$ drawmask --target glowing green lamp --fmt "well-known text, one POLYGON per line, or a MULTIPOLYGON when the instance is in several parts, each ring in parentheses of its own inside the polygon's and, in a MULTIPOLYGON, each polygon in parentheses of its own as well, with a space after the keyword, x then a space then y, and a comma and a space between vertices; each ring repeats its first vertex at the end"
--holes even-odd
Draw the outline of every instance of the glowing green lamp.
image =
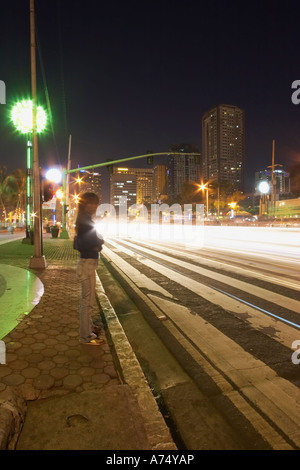
MULTIPOLYGON (((23 134, 27 134, 32 133, 32 126, 33 122, 32 115, 32 100, 23 100, 17 103, 12 109, 11 116, 13 122, 18 131, 19 131, 23 134)), ((37 106, 37 132, 40 133, 45 129, 47 121, 46 113, 41 106, 37 106)))
MULTIPOLYGON (((11 112, 11 120, 18 131, 23 134, 27 134, 27 166, 26 189, 26 238, 30 239, 30 232, 32 212, 31 208, 32 206, 32 144, 31 137, 33 130, 33 105, 31 100, 22 100, 14 105, 11 112)), ((47 117, 45 112, 41 106, 37 106, 37 132, 40 133, 45 129, 47 121, 47 117)))

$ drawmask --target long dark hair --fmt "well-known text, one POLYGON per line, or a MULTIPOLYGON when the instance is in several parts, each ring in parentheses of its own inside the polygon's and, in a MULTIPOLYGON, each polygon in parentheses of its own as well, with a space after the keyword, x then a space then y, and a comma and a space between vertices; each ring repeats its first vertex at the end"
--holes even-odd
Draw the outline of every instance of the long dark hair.
POLYGON ((99 198, 95 193, 91 192, 86 192, 81 194, 80 194, 78 198, 78 212, 75 225, 75 230, 77 234, 77 232, 79 220, 83 213, 84 215, 86 205, 90 203, 91 203, 99 205, 99 198))

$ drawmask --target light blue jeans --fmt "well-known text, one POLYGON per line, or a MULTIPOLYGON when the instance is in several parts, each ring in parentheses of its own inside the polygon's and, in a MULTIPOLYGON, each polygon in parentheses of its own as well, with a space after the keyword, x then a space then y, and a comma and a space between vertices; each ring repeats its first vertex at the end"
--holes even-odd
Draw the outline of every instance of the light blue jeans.
POLYGON ((77 275, 81 283, 81 291, 79 315, 79 326, 80 342, 87 342, 98 337, 92 332, 93 327, 92 314, 95 301, 96 275, 96 269, 98 265, 98 259, 85 259, 81 258, 78 262, 77 269, 77 275))

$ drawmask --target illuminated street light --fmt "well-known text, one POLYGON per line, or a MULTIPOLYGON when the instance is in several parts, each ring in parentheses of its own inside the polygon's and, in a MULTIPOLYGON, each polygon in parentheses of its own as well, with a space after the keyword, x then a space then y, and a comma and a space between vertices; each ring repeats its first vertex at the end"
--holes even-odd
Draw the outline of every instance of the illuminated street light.
MULTIPOLYGON (((33 121, 33 105, 31 100, 22 100, 14 105, 11 111, 11 119, 17 130, 22 134, 27 134, 27 164, 26 187, 26 239, 31 240, 30 234, 32 222, 31 220, 32 202, 33 195, 32 180, 33 163, 32 158, 32 143, 33 121)), ((37 132, 40 133, 45 129, 47 121, 47 117, 45 112, 41 106, 37 106, 37 132)))
POLYGON ((30 268, 46 268, 46 260, 42 253, 43 249, 42 242, 41 194, 40 181, 40 172, 38 156, 38 135, 46 126, 47 119, 46 114, 41 107, 37 105, 36 63, 36 42, 35 19, 35 9, 34 0, 30 0, 29 8, 30 12, 30 49, 31 71, 31 94, 32 100, 23 100, 15 105, 11 111, 11 119, 18 131, 23 134, 27 135, 27 170, 26 193, 26 241, 29 239, 34 245, 34 254, 30 261, 30 268), (31 205, 36 215, 33 220, 33 227, 31 227, 30 215, 31 213, 31 205))
POLYGON ((55 183, 56 184, 60 183, 62 179, 62 175, 61 171, 55 168, 52 168, 47 171, 45 176, 47 180, 48 180, 55 183))
MULTIPOLYGON (((32 100, 23 100, 17 103, 12 109, 11 114, 11 118, 17 130, 23 134, 28 134, 32 133, 33 127, 33 120, 32 116, 33 112, 33 107, 32 100)), ((45 129, 47 121, 47 117, 45 112, 41 106, 37 106, 37 132, 40 133, 45 129)))
POLYGON ((270 187, 269 183, 267 181, 263 181, 259 184, 258 189, 260 193, 261 193, 259 211, 259 215, 261 216, 268 213, 268 207, 267 194, 269 193, 270 187))
POLYGON ((270 186, 268 182, 266 181, 262 181, 259 185, 258 190, 259 188, 260 193, 265 194, 267 194, 269 192, 270 188, 270 186))
POLYGON ((227 204, 229 205, 231 209, 231 213, 230 218, 234 218, 234 211, 236 207, 237 203, 236 202, 232 202, 227 204))
POLYGON ((207 184, 209 183, 198 185, 199 189, 203 191, 206 190, 206 216, 208 221, 208 189, 207 184))

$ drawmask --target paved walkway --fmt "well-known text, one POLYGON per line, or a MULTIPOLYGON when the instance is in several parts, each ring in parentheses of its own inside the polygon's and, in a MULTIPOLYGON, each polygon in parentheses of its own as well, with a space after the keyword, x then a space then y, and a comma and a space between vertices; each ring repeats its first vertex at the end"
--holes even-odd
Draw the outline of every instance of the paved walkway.
MULTIPOLYGON (((103 327, 101 336, 106 342, 101 347, 79 344, 79 323, 78 312, 80 288, 76 275, 77 253, 73 250, 71 240, 44 238, 44 252, 47 262, 47 269, 32 272, 38 276, 44 287, 44 292, 39 303, 26 315, 22 315, 16 327, 3 338, 6 348, 6 364, 0 364, 0 449, 55 450, 65 449, 132 450, 176 449, 169 432, 137 361, 99 279, 97 283, 97 304, 95 308, 94 322, 103 327)), ((27 269, 34 247, 15 241, 0 246, 0 263, 27 269)), ((0 297, 0 315, 6 314, 2 310, 0 297)))

